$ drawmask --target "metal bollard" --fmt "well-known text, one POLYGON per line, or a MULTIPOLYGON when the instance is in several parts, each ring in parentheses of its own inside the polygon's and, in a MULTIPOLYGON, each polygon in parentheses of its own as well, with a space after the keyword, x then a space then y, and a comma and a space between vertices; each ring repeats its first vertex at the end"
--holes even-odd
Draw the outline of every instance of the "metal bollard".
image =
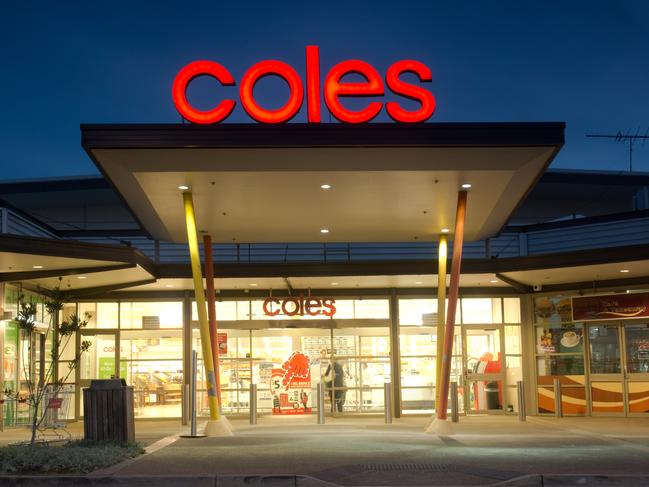
POLYGON ((453 423, 459 422, 459 418, 458 395, 458 389, 457 382, 450 382, 450 390, 451 398, 450 396, 451 414, 451 418, 453 423))
POLYGON ((183 413, 182 424, 187 425, 190 420, 190 384, 184 384, 183 403, 183 413))
POLYGON ((526 421, 526 413, 525 394, 524 381, 517 381, 517 390, 518 412, 518 419, 523 422, 526 421))
POLYGON ((392 424, 392 390, 390 382, 384 382, 384 419, 386 424, 392 424))
POLYGON ((561 386, 560 379, 556 378, 554 380, 555 406, 555 417, 559 418, 563 416, 562 408, 561 393, 561 386))
POLYGON ((202 434, 197 434, 197 423, 196 400, 196 385, 197 363, 197 353, 194 349, 192 352, 191 375, 190 381, 189 404, 190 432, 186 435, 180 435, 184 438, 200 438, 206 436, 202 434))
POLYGON ((253 425, 257 424, 257 384, 250 384, 250 397, 249 401, 250 419, 250 424, 253 425))
POLYGON ((317 424, 325 424, 325 416, 324 386, 321 382, 317 384, 317 424))

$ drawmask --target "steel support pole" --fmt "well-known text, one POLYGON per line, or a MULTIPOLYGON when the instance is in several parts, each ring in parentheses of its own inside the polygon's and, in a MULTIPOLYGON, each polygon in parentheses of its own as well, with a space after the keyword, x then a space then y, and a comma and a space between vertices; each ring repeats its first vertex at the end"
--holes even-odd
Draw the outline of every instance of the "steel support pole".
POLYGON ((450 398, 451 414, 452 422, 456 423, 459 422, 459 415, 458 392, 458 386, 456 381, 450 383, 450 398))
POLYGON ((212 352, 216 381, 216 389, 219 408, 222 406, 220 386, 219 360, 218 337, 218 329, 216 316, 215 301, 214 272, 214 266, 212 254, 212 241, 210 235, 204 235, 203 240, 205 268, 205 273, 207 296, 207 308, 209 325, 210 341, 212 352))
POLYGON ((202 353, 205 372, 210 415, 210 420, 217 421, 220 417, 219 407, 216 391, 216 381, 206 308, 205 294, 203 286, 200 258, 192 193, 188 191, 184 191, 183 197, 188 241, 195 295, 200 326, 200 332, 202 353))
POLYGON ((525 394, 524 381, 517 381, 517 388, 518 410, 518 417, 519 421, 526 421, 526 413, 525 394))
POLYGON ((563 416, 561 396, 562 396, 560 379, 555 377, 554 382, 555 404, 555 416, 559 418, 563 416))
POLYGON ((386 424, 392 424, 392 388, 390 382, 386 382, 384 385, 384 419, 386 424))
POLYGON ((440 388, 442 369, 442 362, 441 358, 443 354, 446 304, 446 270, 448 253, 447 246, 447 236, 440 233, 438 247, 438 273, 437 296, 437 331, 436 368, 435 409, 440 403, 440 388))
POLYGON ((257 425, 257 384, 250 384, 250 397, 249 401, 250 419, 250 425, 257 425))
POLYGON ((436 417, 440 420, 446 420, 448 403, 452 354, 455 322, 459 289, 459 281, 466 212, 467 198, 467 191, 459 191, 458 196, 455 226, 455 231, 453 243, 453 250, 449 291, 448 306, 444 336, 444 345, 442 359, 442 371, 440 384, 441 388, 439 398, 440 404, 436 411, 436 417))
POLYGON ((324 391, 324 386, 322 382, 317 384, 317 424, 325 424, 325 413, 324 408, 325 410, 324 391))
POLYGON ((194 349, 192 352, 192 378, 190 384, 190 436, 197 436, 197 423, 196 400, 196 386, 197 364, 197 353, 194 349))

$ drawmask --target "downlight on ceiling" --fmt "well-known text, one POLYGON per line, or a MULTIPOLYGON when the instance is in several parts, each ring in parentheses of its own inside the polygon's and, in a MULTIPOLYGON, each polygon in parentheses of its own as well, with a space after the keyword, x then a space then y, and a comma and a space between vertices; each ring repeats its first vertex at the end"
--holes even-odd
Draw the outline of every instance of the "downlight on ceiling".
POLYGON ((321 184, 320 187, 321 189, 325 189, 326 190, 331 189, 332 186, 329 184, 328 184, 324 183, 326 184, 321 184))
POLYGON ((180 185, 179 184, 178 189, 184 191, 189 190, 189 186, 185 185, 180 185))
POLYGON ((320 233, 323 234, 327 234, 329 233, 329 229, 325 228, 321 228, 323 229, 320 229, 320 233))
POLYGON ((464 183, 460 186, 464 189, 470 189, 472 186, 472 184, 468 183, 464 183))

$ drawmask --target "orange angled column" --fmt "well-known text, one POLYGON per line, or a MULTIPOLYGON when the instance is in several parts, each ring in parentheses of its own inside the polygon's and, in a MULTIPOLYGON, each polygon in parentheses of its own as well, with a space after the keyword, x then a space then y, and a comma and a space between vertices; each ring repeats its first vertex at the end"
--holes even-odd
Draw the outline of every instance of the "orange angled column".
POLYGON ((222 404, 221 399, 219 361, 218 334, 215 305, 214 267, 212 252, 212 241, 210 235, 204 235, 203 240, 204 249, 205 271, 207 298, 207 306, 210 340, 212 351, 214 367, 216 379, 217 396, 220 408, 222 404))
POLYGON ((449 392, 453 342, 459 287, 460 272, 467 201, 467 191, 459 191, 458 196, 452 257, 451 272, 448 299, 448 307, 446 317, 446 323, 444 337, 444 342, 439 400, 439 407, 436 407, 436 418, 439 420, 447 420, 448 396, 449 392))

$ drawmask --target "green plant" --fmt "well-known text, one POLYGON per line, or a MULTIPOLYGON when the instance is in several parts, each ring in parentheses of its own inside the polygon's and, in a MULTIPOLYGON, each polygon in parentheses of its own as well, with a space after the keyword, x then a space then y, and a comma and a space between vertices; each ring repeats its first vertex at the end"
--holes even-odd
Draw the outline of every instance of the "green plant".
POLYGON ((35 377, 36 364, 32 362, 34 355, 32 351, 34 344, 37 324, 36 319, 37 308, 35 303, 25 301, 24 296, 19 296, 19 310, 15 320, 18 324, 22 337, 26 340, 28 347, 26 358, 23 362, 23 369, 27 391, 26 397, 19 392, 6 389, 3 393, 17 401, 29 403, 31 432, 30 445, 35 445, 36 433, 46 417, 47 405, 43 403, 46 398, 56 398, 64 385, 78 366, 80 362, 82 355, 88 351, 91 345, 91 341, 82 341, 79 349, 69 363, 68 371, 63 376, 58 376, 58 364, 62 353, 74 338, 76 333, 87 325, 88 317, 84 320, 75 314, 66 320, 59 323, 58 316, 64 305, 63 295, 59 287, 51 293, 44 303, 49 319, 46 335, 52 334, 50 354, 50 363, 39 379, 35 377))
POLYGON ((115 464, 144 453, 143 447, 138 443, 124 444, 119 444, 107 442, 95 442, 73 441, 61 446, 52 446, 37 444, 32 447, 26 446, 11 446, 0 448, 0 474, 8 475, 17 474, 79 473, 86 473, 115 464))

